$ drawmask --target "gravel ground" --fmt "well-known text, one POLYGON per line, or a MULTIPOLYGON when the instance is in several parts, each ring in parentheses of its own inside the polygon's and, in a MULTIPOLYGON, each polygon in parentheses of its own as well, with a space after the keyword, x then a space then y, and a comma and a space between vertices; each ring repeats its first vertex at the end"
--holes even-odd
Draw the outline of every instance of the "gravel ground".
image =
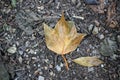
MULTIPOLYGON (((11 6, 12 0, 0 0, 0 80, 120 80, 120 21, 120 4, 119 0, 102 0, 104 1, 104 8, 101 8, 101 10, 96 10, 91 6, 89 2, 84 2, 87 0, 30 0, 21 0, 17 1, 16 6, 11 6), (79 33, 86 33, 87 35, 85 38, 77 48, 76 50, 66 55, 65 56, 69 64, 69 70, 67 71, 65 67, 65 64, 61 56, 51 51, 46 47, 43 29, 43 23, 47 23, 50 27, 54 27, 57 22, 61 16, 62 11, 64 11, 65 16, 66 20, 70 21, 69 20, 74 22, 79 33), (84 67, 74 63, 72 60, 79 57, 83 57, 85 56, 96 56, 100 58, 100 59, 104 61, 104 63, 97 67, 84 67), (106 21, 108 18, 109 5, 113 5, 112 4, 113 1, 116 3, 116 12, 112 18, 112 20, 114 20, 117 22, 111 27, 110 23, 109 26, 106 21)), ((97 5, 93 7, 98 7, 98 3, 97 5)), ((92 0, 95 1, 97 0, 92 0)))

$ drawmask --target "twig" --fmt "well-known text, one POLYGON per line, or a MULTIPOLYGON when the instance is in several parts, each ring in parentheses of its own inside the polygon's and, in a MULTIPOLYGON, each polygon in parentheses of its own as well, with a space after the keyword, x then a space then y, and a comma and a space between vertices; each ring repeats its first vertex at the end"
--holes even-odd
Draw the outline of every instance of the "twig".
POLYGON ((62 54, 62 58, 64 59, 67 71, 68 69, 69 71, 68 63, 65 57, 64 58, 64 54, 62 54))

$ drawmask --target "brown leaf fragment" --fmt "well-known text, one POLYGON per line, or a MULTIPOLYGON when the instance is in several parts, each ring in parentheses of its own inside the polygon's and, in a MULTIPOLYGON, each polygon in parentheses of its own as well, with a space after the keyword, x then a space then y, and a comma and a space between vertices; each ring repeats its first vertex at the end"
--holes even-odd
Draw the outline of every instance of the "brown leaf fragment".
POLYGON ((107 24, 105 24, 111 28, 113 28, 117 27, 118 22, 117 21, 115 18, 116 16, 116 3, 114 2, 112 3, 110 4, 112 5, 109 5, 107 13, 107 21, 106 19, 107 24))
POLYGON ((95 12, 103 14, 105 11, 104 10, 105 6, 104 2, 106 1, 104 0, 99 0, 100 4, 98 5, 89 5, 90 8, 95 12))
POLYGON ((101 26, 100 25, 100 22, 97 20, 94 21, 94 22, 97 27, 101 26))
POLYGON ((107 13, 107 19, 110 20, 115 14, 116 16, 116 9, 115 8, 116 4, 114 3, 115 2, 111 3, 111 5, 109 5, 107 13))
POLYGON ((74 62, 80 65, 89 67, 96 66, 97 66, 103 63, 104 62, 98 59, 98 58, 94 56, 95 57, 91 57, 87 56, 89 57, 81 57, 73 60, 74 62))
POLYGON ((118 22, 116 20, 112 20, 109 24, 110 29, 111 28, 113 28, 117 27, 118 22))

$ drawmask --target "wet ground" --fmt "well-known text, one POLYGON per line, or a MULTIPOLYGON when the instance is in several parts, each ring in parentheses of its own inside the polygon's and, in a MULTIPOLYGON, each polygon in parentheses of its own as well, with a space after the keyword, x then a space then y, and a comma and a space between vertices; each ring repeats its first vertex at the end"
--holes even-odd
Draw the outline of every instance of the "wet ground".
MULTIPOLYGON (((15 3, 15 2, 11 2, 10 0, 0 0, 0 80, 120 80, 120 1, 118 0, 99 0, 99 3, 93 2, 84 2, 87 0, 30 0, 20 0, 15 3), (74 22, 79 33, 86 33, 87 35, 85 38, 77 48, 76 50, 66 55, 65 56, 69 64, 69 69, 68 71, 66 70, 64 61, 60 55, 58 55, 51 51, 46 47, 43 28, 43 23, 45 23, 52 27, 54 27, 57 22, 61 16, 61 13, 64 11, 65 16, 66 20, 70 21, 69 20, 74 22), (105 62, 102 64, 96 67, 84 67, 74 63, 72 60, 79 57, 83 57, 84 56, 96 56, 105 62)), ((92 0, 95 1, 97 0, 92 0)))

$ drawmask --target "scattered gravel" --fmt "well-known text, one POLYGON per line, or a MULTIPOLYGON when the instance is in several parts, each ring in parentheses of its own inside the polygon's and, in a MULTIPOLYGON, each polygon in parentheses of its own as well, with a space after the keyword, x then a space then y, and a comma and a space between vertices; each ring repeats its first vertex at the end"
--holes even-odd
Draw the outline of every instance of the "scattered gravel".
MULTIPOLYGON (((119 67, 120 65, 119 61, 120 55, 119 56, 120 48, 119 50, 120 44, 120 36, 119 34, 120 28, 114 29, 109 28, 109 26, 106 26, 106 14, 102 14, 94 12, 83 0, 66 0, 62 1, 54 0, 18 0, 15 8, 11 6, 11 2, 10 1, 2 0, 0 3, 0 58, 0 62, 2 62, 5 64, 4 67, 2 63, 0 63, 0 66, 3 73, 7 76, 3 78, 10 78, 10 80, 115 80, 120 78, 119 71, 120 71, 119 67), (44 23, 48 24, 49 26, 53 28, 61 16, 61 14, 64 9, 64 11, 66 20, 70 21, 69 20, 74 22, 77 29, 77 32, 82 33, 86 33, 87 35, 85 38, 77 48, 76 50, 70 53, 65 55, 66 58, 69 64, 69 70, 67 71, 64 65, 64 61, 61 56, 56 54, 48 49, 46 46, 44 37, 43 24, 44 23), (84 57, 85 56, 96 56, 105 62, 103 64, 97 67, 93 67, 89 68, 81 66, 72 62, 73 59, 80 57, 84 57)), ((119 13, 119 4, 118 2, 116 6, 117 8, 117 13, 115 18, 119 19, 118 13, 119 13)), ((111 0, 109 0, 107 3, 111 4, 111 0)), ((98 1, 96 0, 85 0, 88 1, 98 1)), ((105 10, 107 10, 108 5, 106 5, 105 10)), ((0 73, 0 79, 1 77, 1 71, 0 73)))

